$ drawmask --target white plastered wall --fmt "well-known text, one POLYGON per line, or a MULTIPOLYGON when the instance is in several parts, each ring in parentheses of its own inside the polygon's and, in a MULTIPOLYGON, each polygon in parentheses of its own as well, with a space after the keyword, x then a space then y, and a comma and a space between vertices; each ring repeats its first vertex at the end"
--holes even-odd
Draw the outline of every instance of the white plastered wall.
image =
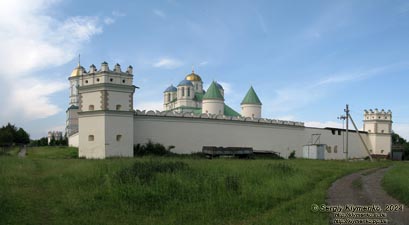
POLYGON ((108 91, 108 97, 107 95, 108 101, 108 110, 117 110, 115 106, 120 105, 120 110, 123 111, 129 111, 131 110, 129 106, 130 106, 130 93, 122 92, 118 92, 108 91))
POLYGON ((261 118, 261 105, 249 104, 242 104, 241 107, 242 110, 241 115, 244 117, 248 117, 261 118))
POLYGON ((222 100, 214 99, 203 99, 202 104, 202 113, 216 114, 216 115, 220 114, 224 114, 224 103, 222 100))
POLYGON ((94 92, 85 92, 81 94, 81 100, 80 98, 82 109, 80 110, 85 111, 89 111, 89 106, 92 105, 94 106, 94 110, 99 110, 103 109, 101 107, 101 93, 98 91, 94 92))
POLYGON ((107 126, 105 137, 106 157, 114 156, 125 157, 133 157, 133 139, 134 137, 133 132, 134 132, 132 120, 133 116, 132 112, 128 114, 107 115, 106 120, 106 128, 107 126), (119 134, 120 136, 119 140, 116 139, 119 134))
MULTIPOLYGON (((194 152, 201 152, 203 146, 242 147, 251 147, 255 150, 267 150, 280 152, 281 156, 286 157, 295 149, 297 158, 302 156, 302 147, 310 142, 311 134, 321 134, 320 141, 323 144, 327 144, 331 149, 326 155, 326 159, 344 159, 345 155, 342 150, 343 142, 343 132, 332 134, 332 130, 281 125, 266 124, 249 122, 191 118, 160 117, 156 116, 134 116, 134 144, 143 144, 151 140, 162 144, 166 146, 176 146, 172 151, 183 154, 188 154, 194 152), (333 152, 336 147, 338 152, 333 152)), ((356 133, 350 133, 349 140, 349 158, 362 158, 367 156, 366 152, 356 133)), ((364 138, 367 142, 367 134, 363 133, 364 138)))
POLYGON ((74 134, 69 137, 68 138, 68 145, 71 147, 77 147, 78 149, 79 145, 79 132, 78 132, 74 134))
POLYGON ((80 115, 79 120, 79 125, 80 123, 79 130, 79 157, 92 158, 98 158, 100 159, 105 158, 105 119, 104 114, 99 114, 97 115, 80 115), (93 141, 88 139, 93 135, 93 141))

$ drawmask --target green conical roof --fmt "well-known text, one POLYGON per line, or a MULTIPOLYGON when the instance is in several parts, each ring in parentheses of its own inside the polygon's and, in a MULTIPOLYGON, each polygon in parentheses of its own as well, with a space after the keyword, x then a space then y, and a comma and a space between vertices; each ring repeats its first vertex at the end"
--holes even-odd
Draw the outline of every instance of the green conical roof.
POLYGON ((220 91, 215 82, 213 81, 207 91, 203 97, 203 99, 219 99, 224 100, 224 99, 221 93, 220 92, 220 91))
POLYGON ((254 90, 252 86, 251 86, 249 90, 241 103, 242 104, 253 104, 262 105, 261 101, 260 100, 254 90))

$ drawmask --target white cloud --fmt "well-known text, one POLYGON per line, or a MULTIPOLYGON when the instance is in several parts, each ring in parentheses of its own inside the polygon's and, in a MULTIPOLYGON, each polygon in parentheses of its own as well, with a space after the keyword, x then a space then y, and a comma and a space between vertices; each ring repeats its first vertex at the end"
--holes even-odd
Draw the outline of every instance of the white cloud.
POLYGON ((61 131, 63 132, 63 136, 65 131, 66 126, 62 124, 61 125, 53 126, 54 127, 49 127, 49 128, 44 130, 43 133, 48 133, 48 131, 61 131))
POLYGON ((334 85, 340 86, 344 83, 360 81, 363 80, 398 69, 402 67, 408 67, 407 62, 403 62, 367 69, 368 70, 355 71, 347 73, 340 73, 323 77, 319 80, 312 81, 307 84, 301 84, 293 85, 276 90, 276 97, 271 102, 271 108, 276 112, 284 112, 289 111, 306 106, 313 102, 318 101, 328 95, 334 85))
POLYGON ((163 109, 163 102, 159 101, 145 101, 137 103, 136 102, 135 109, 140 110, 157 110, 162 111, 163 109))
POLYGON ((179 67, 183 65, 183 62, 180 61, 176 59, 168 58, 161 58, 156 62, 152 65, 157 68, 174 69, 179 67))
POLYGON ((106 17, 105 19, 104 17, 104 22, 106 25, 110 25, 114 23, 116 21, 114 19, 110 17, 106 17))
POLYGON ((166 18, 166 14, 161 10, 157 9, 154 9, 153 12, 156 16, 163 18, 166 18))
POLYGON ((66 88, 66 82, 44 80, 39 78, 40 70, 65 64, 73 59, 77 54, 82 45, 96 35, 103 31, 98 17, 77 16, 61 20, 52 17, 52 8, 60 1, 56 0, 1 0, 0 5, 0 68, 3 68, 0 72, 0 90, 4 89, 9 91, 2 93, 1 103, 8 107, 2 107, 1 114, 1 121, 6 120, 33 119, 44 118, 55 114, 61 110, 56 104, 51 101, 50 96, 66 88))
POLYGON ((199 63, 199 66, 204 66, 208 64, 210 62, 206 61, 203 61, 199 63))
POLYGON ((308 121, 304 123, 306 127, 310 127, 323 128, 328 127, 339 128, 343 128, 343 124, 339 122, 331 121, 322 122, 316 121, 308 121))
POLYGON ((112 10, 112 15, 116 17, 122 17, 126 16, 126 13, 122 12, 123 11, 114 10, 113 12, 112 10))

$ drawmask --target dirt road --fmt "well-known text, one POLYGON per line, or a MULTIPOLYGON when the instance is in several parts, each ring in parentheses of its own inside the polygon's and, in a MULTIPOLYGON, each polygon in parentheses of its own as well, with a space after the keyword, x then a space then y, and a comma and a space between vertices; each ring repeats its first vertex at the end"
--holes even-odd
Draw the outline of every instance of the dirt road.
MULTIPOLYGON (((360 218, 368 218, 373 219, 373 215, 378 216, 382 213, 385 213, 376 219, 387 220, 387 224, 400 225, 405 225, 409 224, 409 208, 405 207, 398 201, 387 194, 382 188, 381 182, 385 172, 390 168, 383 168, 381 169, 377 169, 367 170, 348 175, 334 182, 328 191, 328 195, 327 204, 333 206, 338 205, 343 207, 341 214, 332 213, 330 224, 341 224, 339 222, 347 222, 341 219, 349 219, 349 222, 362 216, 360 213, 370 213, 360 218), (380 207, 382 211, 376 209, 372 212, 373 208, 361 210, 356 215, 354 212, 351 214, 353 208, 345 208, 346 205, 354 206, 358 206, 357 210, 359 210, 359 206, 370 206, 375 205, 380 207), (346 218, 341 218, 345 212, 350 213, 346 218), (335 219, 340 219, 342 220, 335 221, 335 219)), ((371 224, 369 223, 355 223, 358 224, 371 224)))

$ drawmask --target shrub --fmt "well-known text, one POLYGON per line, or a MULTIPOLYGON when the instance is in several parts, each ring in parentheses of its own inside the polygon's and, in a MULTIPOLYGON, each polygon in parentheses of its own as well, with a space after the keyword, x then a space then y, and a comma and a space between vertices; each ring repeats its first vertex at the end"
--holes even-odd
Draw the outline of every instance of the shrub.
POLYGON ((295 159, 296 158, 295 154, 295 150, 293 150, 290 154, 288 158, 289 159, 295 159))
POLYGON ((167 150, 165 147, 165 146, 159 143, 154 143, 150 140, 145 144, 144 145, 138 144, 134 146, 134 156, 154 155, 165 156, 172 155, 176 154, 170 151, 170 149, 174 148, 174 146, 169 146, 167 150))

